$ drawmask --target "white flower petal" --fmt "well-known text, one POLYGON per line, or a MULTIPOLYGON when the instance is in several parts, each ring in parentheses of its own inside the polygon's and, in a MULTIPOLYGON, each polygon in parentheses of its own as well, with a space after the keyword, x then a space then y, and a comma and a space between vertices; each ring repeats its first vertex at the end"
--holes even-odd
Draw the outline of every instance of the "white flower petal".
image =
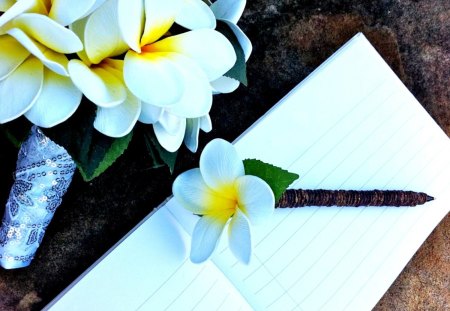
POLYGON ((14 19, 12 23, 14 28, 18 28, 25 32, 28 36, 56 52, 63 53, 73 53, 83 49, 82 41, 70 30, 66 28, 44 15, 32 13, 24 13, 14 19))
MULTIPOLYGON (((0 28, 18 16, 28 11, 36 6, 36 1, 32 0, 20 0, 22 1, 17 1, 3 13, 0 17, 0 28)), ((10 1, 6 1, 6 3, 2 5, 5 7, 10 5, 10 1)))
POLYGON ((116 59, 108 58, 103 60, 101 64, 98 66, 100 66, 106 69, 113 74, 120 80, 124 83, 123 75, 124 61, 120 59, 116 59))
POLYGON ((30 54, 21 44, 12 37, 8 35, 2 35, 0 38, 0 47, 1 45, 0 54, 0 81, 4 79, 16 69, 30 54))
POLYGON ((196 214, 202 215, 209 214, 223 214, 227 219, 232 216, 236 209, 236 200, 228 198, 226 193, 221 193, 214 191, 206 185, 199 169, 195 168, 179 175, 174 182, 172 190, 175 197, 185 208, 196 214))
POLYGON ((237 89, 241 83, 237 80, 229 77, 223 76, 211 82, 211 86, 215 92, 220 93, 230 93, 237 89))
POLYGON ((14 5, 16 1, 14 0, 0 0, 0 12, 4 12, 14 5))
POLYGON ((67 57, 63 54, 55 52, 51 50, 39 43, 28 37, 22 30, 15 28, 8 30, 8 34, 13 37, 18 41, 31 53, 35 56, 48 68, 61 75, 68 76, 67 66, 68 62, 67 57))
POLYGON ((199 29, 173 36, 168 37, 153 44, 148 48, 155 52, 174 52, 179 53, 194 59, 207 75, 209 81, 215 80, 221 76, 234 66, 236 59, 236 55, 233 47, 226 37, 214 30, 208 29, 199 29))
POLYGON ((235 24, 230 21, 226 20, 221 20, 224 22, 230 27, 236 37, 244 52, 246 62, 248 60, 251 54, 252 50, 252 44, 250 40, 240 28, 235 24))
POLYGON ((141 50, 140 42, 144 27, 144 0, 118 0, 118 21, 121 33, 123 38, 128 45, 136 52, 140 52, 141 50))
POLYGON ((268 219, 273 213, 275 205, 274 195, 268 184, 260 178, 252 175, 245 175, 237 179, 235 185, 238 195, 238 200, 239 208, 246 214, 252 225, 257 225, 262 223, 268 219))
POLYGON ((141 103, 136 97, 131 94, 129 94, 126 100, 119 105, 111 108, 106 108, 98 107, 96 118, 94 122, 94 126, 97 130, 106 135, 112 137, 122 137, 130 133, 137 121, 141 110, 141 103))
POLYGON ((222 139, 214 139, 206 145, 200 157, 200 168, 203 178, 208 186, 214 189, 218 189, 234 184, 235 179, 244 175, 244 166, 234 146, 228 142, 222 139))
POLYGON ((211 131, 212 129, 212 124, 211 119, 209 115, 210 114, 203 116, 200 119, 200 129, 207 133, 211 131))
POLYGON ((207 215, 200 218, 193 230, 191 244, 191 249, 190 258, 193 263, 201 263, 209 259, 212 254, 216 248, 218 244, 221 235, 228 219, 223 217, 223 215, 207 215))
POLYGON ((93 12, 96 10, 108 0, 96 0, 89 10, 84 14, 85 15, 81 17, 84 18, 88 16, 93 12))
POLYGON ((207 115, 197 118, 190 118, 186 120, 187 124, 186 125, 186 131, 184 139, 184 143, 189 150, 194 153, 197 151, 198 147, 199 137, 199 133, 200 129, 206 132, 210 132, 212 129, 212 125, 211 120, 209 115, 207 115))
POLYGON ((185 127, 185 118, 179 117, 169 112, 165 111, 163 111, 163 112, 158 120, 158 122, 167 133, 171 135, 175 135, 182 130, 184 131, 185 127))
POLYGON ((141 112, 139 117, 139 121, 145 124, 153 124, 157 122, 159 120, 163 113, 164 109, 144 102, 142 102, 142 107, 141 112))
POLYGON ((87 19, 84 37, 85 47, 86 52, 91 62, 95 64, 99 63, 104 59, 122 54, 128 50, 128 46, 122 37, 118 22, 118 18, 117 14, 118 6, 117 0, 111 0, 106 2, 94 12, 87 19))
POLYGON ((215 29, 216 25, 216 19, 213 13, 210 8, 206 3, 201 0, 184 0, 182 7, 175 19, 176 23, 188 29, 200 29, 204 28, 215 29))
POLYGON ((198 147, 199 136, 200 124, 200 118, 190 118, 186 120, 186 130, 184 140, 184 142, 186 146, 190 151, 194 153, 197 151, 198 147))
POLYGON ((66 26, 82 18, 92 7, 96 2, 95 0, 78 0, 75 6, 73 0, 52 0, 52 5, 48 16, 60 24, 66 26))
POLYGON ((182 173, 175 180, 172 187, 172 191, 175 198, 187 209, 195 214, 202 215, 207 213, 210 207, 209 202, 214 201, 214 195, 204 182, 199 169, 195 168, 182 173))
POLYGON ((129 51, 126 55, 124 69, 124 76, 126 84, 133 94, 145 102, 156 106, 163 107, 172 105, 179 101, 184 91, 184 85, 178 68, 171 60, 166 57, 167 53, 146 53, 138 54, 133 51, 129 51))
POLYGON ((251 236, 251 232, 248 220, 244 213, 237 209, 230 222, 228 229, 228 233, 229 247, 232 252, 237 259, 243 263, 248 264, 250 261, 252 250, 251 236))
POLYGON ((170 152, 174 152, 178 150, 181 145, 183 141, 186 125, 186 118, 179 118, 179 122, 178 127, 176 127, 177 131, 173 133, 169 133, 162 125, 160 122, 155 123, 153 126, 155 134, 159 142, 163 148, 170 152))
POLYGON ((34 103, 41 91, 43 80, 43 65, 39 60, 33 57, 29 57, 12 73, 5 79, 0 82, 0 96, 1 100, 0 111, 0 123, 4 123, 17 118, 27 111, 34 103))
POLYGON ((217 19, 224 19, 229 20, 236 24, 242 15, 246 4, 246 0, 217 0, 211 5, 211 9, 214 13, 217 19))
MULTIPOLYGON (((83 18, 69 25, 69 28, 79 37, 82 42, 84 42, 85 27, 86 27, 87 18, 83 18)), ((77 52, 77 54, 82 61, 86 64, 90 66, 91 62, 86 53, 85 49, 81 49, 83 50, 77 52)))
POLYGON ((109 71, 107 66, 101 67, 99 66, 90 68, 79 60, 74 59, 69 62, 69 69, 70 75, 74 83, 83 93, 87 98, 97 105, 103 107, 107 108, 119 105, 121 103, 127 98, 127 92, 125 86, 121 80, 117 78, 114 72, 109 71))
POLYGON ((194 118, 202 116, 210 112, 213 100, 211 87, 207 77, 198 65, 191 59, 180 54, 174 53, 168 53, 167 57, 170 58, 179 69, 180 76, 184 81, 184 91, 181 98, 170 108, 172 113, 185 118, 194 118))
POLYGON ((180 8, 181 2, 180 0, 145 0, 145 21, 144 32, 141 39, 141 46, 154 42, 163 36, 170 28, 173 24, 176 16, 180 8))
POLYGON ((63 122, 66 120, 75 112, 79 105, 83 94, 78 90, 69 77, 59 75, 48 69, 44 68, 44 79, 41 93, 32 107, 24 114, 33 124, 46 128, 54 126, 63 122))

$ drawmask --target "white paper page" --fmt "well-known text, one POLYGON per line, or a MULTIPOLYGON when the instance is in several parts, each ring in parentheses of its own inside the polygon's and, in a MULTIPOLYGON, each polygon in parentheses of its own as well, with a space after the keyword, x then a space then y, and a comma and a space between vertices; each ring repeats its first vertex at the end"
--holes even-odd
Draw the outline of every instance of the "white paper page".
MULTIPOLYGON (((255 254, 249 266, 238 264, 226 247, 226 240, 222 239, 220 248, 212 260, 229 277, 253 308, 259 310, 370 310, 386 290, 431 231, 448 211, 449 194, 449 140, 379 57, 363 36, 359 35, 350 42, 304 81, 239 139, 236 145, 243 158, 257 158, 299 173, 301 177, 294 187, 342 189, 407 189, 427 192, 437 198, 434 202, 415 208, 309 208, 277 210, 271 222, 266 227, 254 229, 255 254)), ((89 273, 61 297, 65 311, 77 299, 83 300, 92 292, 97 299, 103 295, 106 303, 116 306, 115 297, 142 290, 136 305, 120 305, 122 310, 134 310, 162 297, 179 285, 178 276, 194 293, 196 288, 204 288, 205 298, 198 300, 202 295, 194 296, 188 291, 181 296, 198 309, 210 305, 209 300, 219 302, 218 308, 233 310, 250 308, 240 295, 219 276, 220 287, 208 275, 217 273, 211 262, 201 265, 193 265, 186 260, 189 238, 174 222, 178 222, 190 233, 197 218, 170 200, 165 207, 143 222, 107 256, 96 264, 89 273), (132 264, 123 264, 127 254, 145 252, 132 264), (155 235, 162 236, 174 234, 176 243, 169 242, 173 237, 157 240, 147 238, 155 235), (218 292, 228 291, 224 299, 215 298, 218 292), (148 275, 147 284, 141 283, 142 275, 148 275), (118 276, 111 279, 112 270, 117 270, 118 276), (236 304, 232 306, 224 306, 221 302, 236 304)), ((185 304, 175 296, 168 296, 164 306, 176 309, 185 304)), ((131 296, 121 300, 125 303, 137 299, 131 296)), ((99 305, 103 301, 91 300, 99 305)))
POLYGON ((119 310, 252 310, 248 304, 234 287, 215 265, 211 262, 201 265, 192 264, 187 257, 189 244, 189 235, 180 227, 166 207, 162 207, 143 222, 105 257, 100 259, 89 271, 56 298, 47 308, 51 310, 119 310))
POLYGON ((398 189, 424 191, 436 197, 435 201, 419 207, 397 208, 324 208, 310 207, 299 209, 276 210, 272 223, 255 231, 254 255, 250 266, 239 265, 226 247, 226 241, 222 241, 222 249, 213 260, 231 279, 257 310, 371 310, 436 225, 449 212, 450 174, 450 143, 447 137, 398 79, 363 36, 358 35, 277 105, 260 121, 237 140, 236 147, 243 158, 258 158, 298 173, 301 178, 293 187, 340 189, 398 189))

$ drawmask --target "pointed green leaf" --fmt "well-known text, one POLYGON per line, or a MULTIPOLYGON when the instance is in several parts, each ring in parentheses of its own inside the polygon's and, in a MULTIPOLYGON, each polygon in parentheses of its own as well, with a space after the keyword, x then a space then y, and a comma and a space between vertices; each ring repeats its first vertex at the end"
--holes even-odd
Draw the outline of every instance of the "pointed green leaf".
POLYGON ((103 158, 95 169, 92 173, 86 172, 83 169, 83 165, 78 165, 79 169, 82 176, 85 181, 89 181, 99 176, 117 160, 124 152, 127 148, 133 136, 133 132, 130 132, 129 134, 123 137, 115 139, 112 143, 108 150, 104 154, 103 158))
POLYGON ((177 152, 169 152, 162 147, 159 143, 152 129, 150 128, 144 131, 144 135, 146 146, 150 156, 153 162, 153 168, 157 168, 166 165, 168 166, 171 173, 173 173, 176 161, 177 152))
POLYGON ((92 103, 82 103, 77 112, 65 122, 50 129, 45 129, 45 134, 57 143, 65 148, 72 157, 85 181, 90 181, 100 175, 119 158, 127 148, 132 138, 132 133, 120 138, 112 138, 104 135, 97 131, 93 126, 96 112, 95 107, 92 103))
POLYGON ((226 73, 224 75, 230 78, 237 80, 246 86, 248 85, 246 70, 245 54, 236 36, 231 29, 226 23, 217 20, 217 25, 216 30, 224 35, 232 44, 236 54, 237 58, 236 62, 232 68, 226 73))
POLYGON ((293 182, 299 178, 299 174, 292 173, 279 167, 264 162, 259 160, 253 159, 247 159, 243 161, 246 175, 253 175, 259 177, 265 181, 271 188, 274 193, 276 203, 278 201, 283 193, 293 182))

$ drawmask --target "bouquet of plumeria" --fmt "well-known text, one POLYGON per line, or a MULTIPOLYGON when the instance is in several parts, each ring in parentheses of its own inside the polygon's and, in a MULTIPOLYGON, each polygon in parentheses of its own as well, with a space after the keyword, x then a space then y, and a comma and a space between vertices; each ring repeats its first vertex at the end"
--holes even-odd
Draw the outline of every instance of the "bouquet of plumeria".
POLYGON ((9 124, 23 115, 29 121, 25 127, 30 134, 20 149, 15 179, 6 208, 0 232, 0 264, 8 268, 22 267, 29 264, 57 207, 71 180, 76 165, 86 181, 99 175, 123 153, 132 138, 134 126, 139 122, 146 125, 146 137, 150 153, 168 163, 173 160, 173 155, 183 143, 194 153, 197 149, 200 129, 208 133, 212 128, 209 114, 214 94, 233 92, 241 83, 246 84, 245 64, 252 50, 250 41, 236 24, 245 8, 245 0, 111 0, 0 0, 0 129, 4 136, 20 143, 20 137, 9 124))

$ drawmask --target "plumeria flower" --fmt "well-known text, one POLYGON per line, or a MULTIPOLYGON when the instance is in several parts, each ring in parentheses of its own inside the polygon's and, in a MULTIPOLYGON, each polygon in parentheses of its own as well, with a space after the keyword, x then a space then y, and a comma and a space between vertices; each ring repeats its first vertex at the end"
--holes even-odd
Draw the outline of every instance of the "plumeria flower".
MULTIPOLYGON (((249 39, 237 24, 244 10, 246 4, 246 0, 217 0, 211 5, 211 9, 217 20, 224 22, 232 31, 236 37, 244 53, 245 61, 248 61, 252 51, 252 45, 249 39)), ((240 82, 232 78, 225 76, 223 76, 211 82, 212 87, 216 93, 228 93, 232 92, 238 88, 240 82)))
MULTIPOLYGON (((187 14, 179 10, 185 8, 187 3, 198 3, 202 1, 168 1, 162 0, 148 1, 142 6, 129 4, 127 0, 119 0, 119 9, 118 13, 120 29, 123 37, 131 49, 125 56, 124 75, 126 84, 131 91, 146 104, 170 109, 171 113, 178 117, 191 118, 199 117, 208 113, 212 104, 212 92, 209 82, 214 80, 221 76, 231 68, 236 61, 236 56, 232 45, 223 35, 216 31, 208 28, 197 29, 173 36, 162 38, 178 18, 187 14), (134 22, 138 16, 143 20, 140 28, 134 28, 129 25, 137 26, 134 22)), ((202 4, 206 10, 210 10, 206 5, 202 4)), ((190 25, 200 27, 203 25, 190 25)))
MULTIPOLYGON (((171 115, 169 110, 159 109, 161 120, 149 122, 142 121, 145 123, 154 123, 155 134, 163 147, 170 151, 174 151, 178 149, 182 142, 184 136, 184 143, 190 151, 196 152, 198 145, 198 137, 200 129, 206 132, 212 131, 211 121, 208 115, 196 118, 189 118, 185 120, 182 117, 171 115), (186 130, 183 136, 183 131, 186 127, 186 130)), ((236 25, 242 14, 246 4, 246 0, 218 0, 211 5, 211 10, 216 18, 228 25, 236 37, 244 52, 246 62, 250 56, 252 49, 252 45, 250 41, 240 28, 236 25)), ((232 92, 238 88, 240 82, 232 78, 223 75, 210 83, 214 93, 228 93, 232 92)), ((207 27, 207 23, 205 21, 202 25, 197 25, 198 28, 207 27)), ((185 4, 186 7, 193 4, 185 4)))
POLYGON ((124 60, 112 58, 128 51, 128 45, 120 38, 117 17, 117 1, 107 1, 87 17, 72 24, 71 29, 83 40, 85 49, 77 53, 80 59, 71 59, 68 67, 70 75, 74 83, 90 101, 98 106, 94 126, 100 132, 111 137, 122 137, 129 133, 133 128, 141 112, 141 101, 126 87, 123 75, 124 60), (103 46, 96 46, 97 35, 101 35, 103 46))
POLYGON ((147 124, 153 124, 154 133, 162 147, 171 152, 175 152, 184 143, 190 151, 195 153, 198 147, 199 129, 209 133, 212 129, 212 123, 209 114, 196 118, 189 118, 179 117, 171 113, 170 109, 166 109, 150 105, 143 105, 139 120, 141 122, 147 124))
POLYGON ((192 235, 190 258, 192 262, 199 263, 208 259, 217 247, 221 234, 228 224, 228 234, 229 248, 239 261, 249 264, 252 248, 250 224, 255 225, 263 223, 271 216, 274 210, 274 195, 268 184, 257 176, 245 175, 243 163, 233 145, 221 139, 215 139, 206 146, 200 158, 200 167, 183 173, 176 178, 173 185, 173 193, 175 198, 187 209, 201 216, 194 229, 192 235))
POLYGON ((86 14, 102 1, 81 1, 74 7, 69 5, 68 1, 60 0, 51 1, 37 0, 24 0, 18 1, 0 0, 0 11, 4 12, 0 17, 0 44, 2 48, 0 52, 0 94, 2 102, 0 109, 0 123, 8 122, 24 114, 31 121, 35 124, 44 127, 51 127, 64 121, 74 113, 81 101, 81 93, 73 84, 68 76, 67 66, 68 60, 64 54, 77 52, 82 49, 82 44, 79 38, 65 26, 86 14))
POLYGON ((70 60, 69 71, 74 82, 90 100, 100 107, 96 118, 97 129, 107 135, 117 137, 127 133, 124 129, 131 130, 137 120, 142 122, 155 124, 154 128, 163 128, 159 125, 169 123, 178 125, 166 127, 171 135, 157 135, 159 141, 169 151, 177 150, 181 144, 179 137, 180 129, 185 129, 186 119, 200 117, 208 114, 212 104, 212 91, 209 82, 219 77, 234 65, 236 58, 233 47, 224 36, 210 28, 215 26, 215 17, 207 5, 200 0, 154 0, 150 1, 136 0, 109 0, 88 17, 83 20, 73 24, 72 29, 83 39, 85 50, 78 54, 81 60, 70 60), (117 79, 116 71, 112 72, 107 59, 125 54, 121 75, 124 79, 117 79), (167 33, 175 22, 195 30, 173 36, 167 33), (187 13, 195 14, 195 19, 187 13), (109 116, 118 116, 110 120, 109 116), (154 116, 162 117, 161 121, 154 116), (111 87, 112 80, 115 86, 111 87))

